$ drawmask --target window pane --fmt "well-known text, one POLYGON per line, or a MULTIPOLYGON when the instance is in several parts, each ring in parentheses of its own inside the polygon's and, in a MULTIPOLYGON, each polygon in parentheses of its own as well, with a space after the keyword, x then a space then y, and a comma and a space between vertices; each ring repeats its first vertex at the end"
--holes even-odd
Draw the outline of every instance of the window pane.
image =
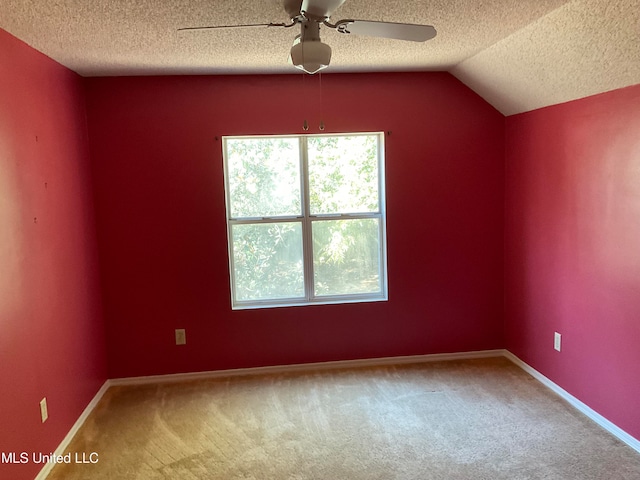
POLYGON ((376 212, 379 211, 377 135, 361 135, 357 136, 333 137, 308 137, 308 159, 311 214, 341 213, 376 212))
POLYGON ((232 225, 233 259, 235 286, 235 297, 237 301, 261 300, 279 298, 304 297, 302 238, 301 224, 296 222, 253 224, 232 225))
POLYGON ((351 219, 349 220, 330 220, 316 221, 312 223, 313 245, 314 277, 315 294, 319 296, 328 295, 371 293, 381 292, 380 267, 380 252, 379 219, 351 219))
POLYGON ((256 139, 229 139, 226 143, 230 212, 232 218, 249 217, 263 217, 283 215, 301 215, 300 178, 299 143, 297 138, 258 138, 256 139))

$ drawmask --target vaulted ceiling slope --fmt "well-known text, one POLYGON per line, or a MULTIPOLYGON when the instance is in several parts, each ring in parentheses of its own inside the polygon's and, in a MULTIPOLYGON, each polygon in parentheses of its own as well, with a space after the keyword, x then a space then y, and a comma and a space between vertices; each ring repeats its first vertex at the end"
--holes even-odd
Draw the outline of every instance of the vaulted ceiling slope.
MULTIPOLYGON (((321 38, 333 48, 332 64, 326 72, 417 71, 448 70, 506 115, 522 112, 640 83, 640 0, 348 0, 332 14, 332 22, 346 18, 435 25, 439 35, 425 43, 418 43, 342 35, 324 27, 321 38)), ((179 74, 245 74, 298 73, 286 60, 297 28, 264 27, 178 32, 179 27, 261 23, 289 21, 281 0, 4 0, 0 13, 0 27, 62 64, 84 76, 179 74)))
POLYGON ((640 83, 640 0, 576 0, 565 4, 455 66, 451 72, 506 115, 518 113, 640 83))

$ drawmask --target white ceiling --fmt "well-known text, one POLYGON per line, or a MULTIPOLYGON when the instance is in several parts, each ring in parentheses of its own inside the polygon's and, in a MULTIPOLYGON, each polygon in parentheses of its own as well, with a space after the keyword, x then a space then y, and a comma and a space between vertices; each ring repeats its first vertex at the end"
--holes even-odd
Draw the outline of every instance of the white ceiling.
MULTIPOLYGON (((332 64, 325 72, 416 71, 449 70, 506 115, 517 113, 598 93, 640 83, 640 0, 347 0, 331 17, 332 22, 345 18, 435 25, 439 35, 425 44, 366 37, 345 36, 324 27, 321 32, 322 40, 333 48, 332 64)), ((253 23, 288 22, 281 0, 3 0, 0 16, 0 27, 82 76, 181 74, 243 74, 298 73, 286 60, 297 29, 265 27, 179 32, 180 27, 253 23)))

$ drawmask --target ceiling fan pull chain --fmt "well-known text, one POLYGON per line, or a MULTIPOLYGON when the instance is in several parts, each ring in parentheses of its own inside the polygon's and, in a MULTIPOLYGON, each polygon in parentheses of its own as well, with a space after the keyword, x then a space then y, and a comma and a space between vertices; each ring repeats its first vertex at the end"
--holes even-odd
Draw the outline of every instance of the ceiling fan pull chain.
POLYGON ((319 76, 320 102, 320 115, 321 121, 320 119, 319 129, 320 131, 324 131, 325 127, 323 119, 324 115, 323 114, 323 98, 322 77, 322 72, 321 72, 317 75, 319 76))

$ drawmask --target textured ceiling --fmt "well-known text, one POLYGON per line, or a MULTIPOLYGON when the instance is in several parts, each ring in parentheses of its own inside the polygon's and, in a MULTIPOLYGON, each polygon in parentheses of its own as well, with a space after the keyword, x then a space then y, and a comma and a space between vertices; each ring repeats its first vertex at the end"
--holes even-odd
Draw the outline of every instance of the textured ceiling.
MULTIPOLYGON (((331 16, 333 22, 343 18, 427 24, 434 25, 439 34, 426 44, 365 37, 345 36, 326 28, 321 31, 322 39, 334 49, 331 65, 325 72, 407 71, 448 70, 469 85, 505 114, 516 113, 640 82, 640 66, 638 36, 640 0, 530 0, 348 0, 331 16)), ((62 64, 84 76, 141 75, 165 74, 298 73, 287 61, 288 53, 297 30, 265 27, 178 32, 179 27, 288 21, 281 0, 4 0, 0 12, 0 27, 62 64)))
POLYGON ((640 83, 640 0, 603 1, 599 0, 578 0, 566 4, 454 67, 451 72, 506 115, 517 113, 640 83))

